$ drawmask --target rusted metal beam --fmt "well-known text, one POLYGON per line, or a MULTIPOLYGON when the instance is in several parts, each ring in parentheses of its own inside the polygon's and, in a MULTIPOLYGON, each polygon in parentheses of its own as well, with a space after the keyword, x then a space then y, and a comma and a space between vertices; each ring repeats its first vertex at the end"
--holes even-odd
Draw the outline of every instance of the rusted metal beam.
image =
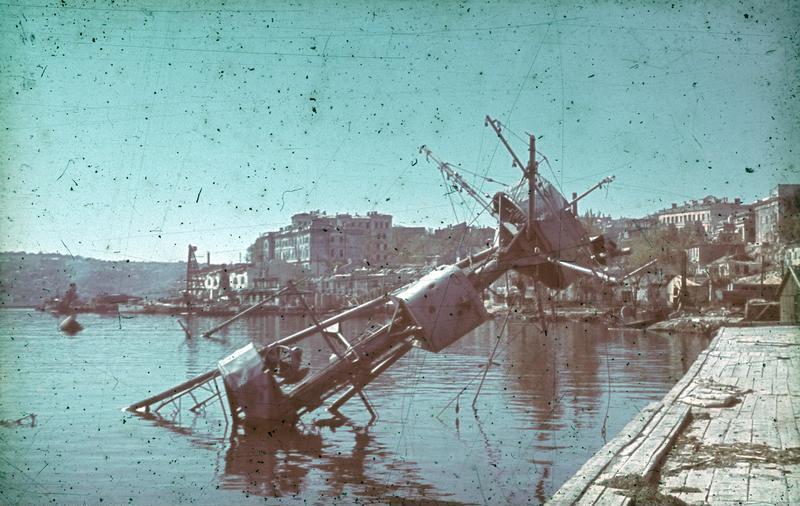
POLYGON ((501 124, 498 120, 494 119, 487 115, 485 119, 486 120, 486 124, 492 127, 498 137, 512 157, 514 163, 520 170, 525 171, 526 167, 522 163, 505 138, 502 134, 502 128, 501 124))
POLYGON ((351 386, 335 401, 331 405, 328 410, 332 412, 338 411, 348 400, 361 391, 363 387, 394 364, 398 360, 410 351, 413 346, 409 343, 405 343, 391 354, 391 355, 372 368, 366 377, 361 381, 351 386))
MULTIPOLYGON (((167 399, 180 396, 206 382, 220 376, 219 370, 215 368, 160 393, 127 406, 124 410, 134 412, 141 410, 149 411, 149 407, 156 403, 163 401, 167 399)), ((366 313, 388 302, 388 296, 384 295, 319 323, 320 327, 325 328, 345 320, 366 313)), ((272 346, 293 344, 318 332, 317 326, 313 326, 274 342, 258 350, 262 355, 272 346)))
MULTIPOLYGON (((351 318, 362 315, 379 307, 386 303, 389 299, 388 295, 382 295, 382 296, 367 302, 323 321, 319 323, 319 327, 326 328, 351 318)), ((297 342, 318 332, 318 327, 314 325, 303 330, 274 342, 268 346, 281 345, 289 345, 297 342)))
POLYGON ((531 134, 529 137, 529 159, 526 174, 528 181, 528 221, 526 229, 526 237, 529 243, 533 244, 534 239, 535 205, 535 198, 536 178, 537 168, 535 144, 535 136, 531 134))
POLYGON ((493 211, 480 194, 455 171, 451 168, 449 164, 438 159, 427 146, 424 145, 420 147, 420 152, 425 154, 427 158, 434 160, 437 164, 440 170, 448 176, 448 178, 453 180, 489 213, 493 215, 493 211))
POLYGON ((219 376, 220 374, 218 370, 214 369, 182 383, 160 393, 128 406, 124 410, 133 412, 150 406, 156 403, 172 397, 177 397, 194 388, 219 376))
POLYGON ((574 198, 564 207, 563 211, 574 211, 574 207, 578 202, 597 189, 601 187, 605 184, 611 183, 615 180, 615 176, 612 175, 605 178, 578 196, 574 196, 575 194, 573 193, 574 198))

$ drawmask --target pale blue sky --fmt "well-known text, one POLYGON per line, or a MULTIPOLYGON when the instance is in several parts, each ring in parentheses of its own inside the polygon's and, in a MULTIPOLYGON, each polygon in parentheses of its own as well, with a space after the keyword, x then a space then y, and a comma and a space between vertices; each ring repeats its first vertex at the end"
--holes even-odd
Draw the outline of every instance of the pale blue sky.
MULTIPOLYGON (((565 2, 339 2, 136 2, 105 2, 0 2, 0 169, 3 173, 1 250, 56 251, 112 259, 181 260, 190 241, 218 261, 235 260, 259 233, 285 224, 292 213, 313 209, 359 212, 374 210, 394 214, 396 224, 436 226, 470 218, 471 212, 457 201, 455 217, 438 172, 418 154, 418 146, 428 144, 440 158, 511 183, 518 175, 483 118, 488 112, 521 136, 534 131, 553 168, 543 172, 567 192, 582 190, 609 173, 618 181, 581 204, 614 215, 640 216, 679 201, 711 194, 754 200, 779 182, 799 182, 797 149, 800 2, 565 2)), ((526 146, 512 135, 521 157, 526 146)))

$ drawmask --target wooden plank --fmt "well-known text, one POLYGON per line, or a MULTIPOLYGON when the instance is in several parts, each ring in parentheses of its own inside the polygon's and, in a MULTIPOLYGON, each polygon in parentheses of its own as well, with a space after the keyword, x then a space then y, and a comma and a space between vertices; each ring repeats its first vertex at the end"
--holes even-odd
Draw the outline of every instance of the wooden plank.
POLYGON ((683 431, 690 419, 690 409, 686 406, 679 404, 674 404, 669 410, 661 424, 667 432, 660 446, 652 454, 643 472, 643 475, 650 478, 655 470, 662 462, 669 451, 674 445, 675 440, 682 431, 683 431))
POLYGON ((689 407, 681 404, 673 404, 653 429, 651 433, 628 459, 615 467, 617 475, 628 475, 632 474, 649 478, 655 468, 661 461, 673 444, 674 440, 688 419, 689 407))
POLYGON ((754 502, 768 503, 772 504, 781 502, 788 503, 790 499, 787 483, 784 478, 782 470, 775 467, 768 468, 763 466, 752 465, 750 471, 750 477, 748 494, 747 499, 754 502))
POLYGON ((765 377, 759 378, 757 377, 753 379, 753 385, 752 389, 756 394, 761 395, 772 395, 774 389, 774 385, 775 381, 774 377, 765 377))
POLYGON ((685 483, 686 478, 686 474, 680 473, 676 475, 672 475, 662 476, 659 483, 659 487, 668 491, 672 493, 671 491, 677 489, 682 489, 685 483))
POLYGON ((686 472, 685 482, 684 486, 688 489, 696 489, 700 492, 684 492, 678 493, 672 492, 670 493, 690 504, 705 503, 710 489, 713 476, 713 470, 709 469, 692 469, 686 472))
POLYGON ((796 395, 789 396, 790 404, 792 408, 792 412, 793 418, 800 418, 800 396, 796 395))
POLYGON ((788 500, 789 504, 800 504, 800 465, 795 465, 786 467, 791 472, 784 476, 786 484, 786 489, 788 493, 788 500))
POLYGON ((778 431, 777 424, 773 419, 754 419, 752 428, 751 443, 755 445, 766 445, 773 448, 780 449, 781 447, 781 439, 778 431))
POLYGON ((739 463, 732 467, 696 469, 681 469, 687 463, 668 453, 679 433, 698 439, 703 447, 724 444, 756 444, 785 449, 800 447, 800 358, 800 333, 796 328, 774 327, 722 328, 686 374, 664 397, 663 408, 639 427, 639 434, 629 434, 626 442, 610 445, 617 453, 600 457, 605 464, 595 464, 591 471, 596 481, 583 482, 581 504, 616 504, 624 501, 613 490, 597 485, 603 479, 616 475, 635 474, 646 478, 650 472, 661 471, 662 481, 659 485, 661 492, 673 495, 688 503, 737 504, 744 502, 800 504, 800 465, 792 465, 739 463), (714 386, 703 379, 754 391, 742 395, 740 403, 727 408, 691 408, 692 413, 708 415, 708 419, 694 419, 687 424, 689 409, 681 400, 715 398, 714 386))
POLYGON ((749 472, 749 464, 738 464, 734 467, 715 468, 708 497, 708 502, 712 504, 722 501, 736 501, 741 502, 748 494, 749 472))
POLYGON ((749 414, 751 417, 756 410, 756 405, 758 397, 752 394, 744 394, 741 400, 741 405, 739 409, 739 416, 743 416, 743 414, 749 414))
POLYGON ((776 396, 776 414, 777 420, 775 424, 781 448, 786 449, 800 447, 800 434, 792 408, 792 396, 776 396))
POLYGON ((623 506, 631 503, 631 499, 630 498, 622 494, 618 490, 610 488, 606 488, 601 496, 597 500, 593 505, 600 506, 623 506))
POLYGON ((778 358, 774 364, 775 370, 775 388, 773 391, 773 395, 785 395, 789 393, 788 383, 789 375, 789 360, 778 358))
POLYGON ((731 419, 724 437, 723 442, 725 444, 732 444, 741 443, 750 444, 752 437, 752 428, 753 420, 750 418, 740 417, 736 417, 731 419))
POLYGON ((557 504, 571 504, 577 502, 595 482, 600 481, 598 477, 610 463, 627 445, 632 443, 654 416, 658 414, 663 408, 661 403, 655 402, 650 404, 637 414, 623 429, 617 436, 610 441, 581 467, 579 471, 574 475, 555 493, 548 503, 557 504))
POLYGON ((703 444, 722 444, 730 422, 730 420, 721 417, 717 417, 710 420, 708 428, 704 436, 703 444))
POLYGON ((594 505, 600 496, 604 493, 605 486, 593 484, 586 489, 584 493, 577 502, 568 500, 565 497, 554 495, 547 504, 558 505, 567 505, 576 504, 582 506, 587 506, 594 505))
MULTIPOLYGON (((694 437, 698 439, 702 439, 709 426, 711 420, 710 419, 695 419, 689 424, 684 433, 688 438, 694 437)), ((692 407, 691 412, 693 416, 697 416, 696 409, 692 407)))
POLYGON ((635 452, 639 447, 650 435, 654 429, 662 420, 667 410, 663 405, 660 405, 658 410, 640 430, 618 454, 618 458, 624 462, 624 460, 635 452))

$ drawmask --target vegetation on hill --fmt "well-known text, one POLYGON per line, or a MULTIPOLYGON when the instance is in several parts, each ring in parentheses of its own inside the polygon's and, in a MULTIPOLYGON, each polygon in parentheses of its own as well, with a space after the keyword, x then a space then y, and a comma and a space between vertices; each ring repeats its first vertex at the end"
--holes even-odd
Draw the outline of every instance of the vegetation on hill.
POLYGON ((185 278, 185 263, 110 261, 56 254, 13 252, 2 252, 0 256, 0 307, 17 306, 33 306, 41 304, 46 300, 63 294, 71 283, 76 283, 80 298, 87 300, 102 293, 125 293, 130 295, 155 298, 171 294, 179 289, 185 278))

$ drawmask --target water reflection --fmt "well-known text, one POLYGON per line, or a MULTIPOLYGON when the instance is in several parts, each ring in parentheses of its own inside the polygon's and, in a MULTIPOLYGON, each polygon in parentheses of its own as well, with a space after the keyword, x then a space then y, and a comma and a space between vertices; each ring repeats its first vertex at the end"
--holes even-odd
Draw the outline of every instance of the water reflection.
MULTIPOLYGON (((34 470, 45 489, 122 503, 134 496, 144 503, 195 502, 213 504, 242 500, 243 494, 283 502, 401 502, 412 498, 463 503, 544 501, 604 443, 603 431, 612 438, 642 407, 659 398, 679 379, 709 340, 695 336, 652 336, 639 332, 620 332, 589 324, 560 324, 545 336, 532 324, 512 322, 502 337, 473 412, 471 404, 503 321, 490 321, 439 354, 414 350, 366 388, 381 417, 368 431, 354 427, 370 418, 356 401, 344 406, 354 425, 272 433, 238 433, 233 436, 217 401, 209 404, 206 414, 144 420, 119 413, 120 407, 213 368, 218 360, 251 340, 263 344, 306 327, 308 319, 275 316, 241 319, 212 341, 201 334, 221 322, 222 318, 197 318, 184 320, 194 337, 188 341, 174 318, 155 315, 121 320, 85 315, 86 330, 73 339, 63 339, 48 315, 9 310, 0 312, 0 399, 0 420, 16 420, 28 413, 36 413, 35 446, 48 451, 31 451, 30 428, 0 426, 1 455, 19 469, 34 470)), ((12 497, 30 502, 28 479, 1 461, 5 488, 19 491, 12 497)), ((327 364, 329 352, 321 339, 304 342, 304 364, 317 369, 327 364)), ((360 321, 342 330, 351 337, 373 322, 360 321)))
POLYGON ((441 498, 434 486, 421 478, 418 466, 412 461, 396 459, 366 428, 348 426, 337 430, 316 430, 289 428, 268 431, 251 428, 230 438, 224 458, 224 466, 220 479, 220 486, 225 489, 243 491, 247 494, 268 497, 301 497, 313 486, 315 496, 341 499, 350 496, 385 501, 403 497, 441 498), (311 476, 320 473, 324 476, 311 476))
POLYGON ((304 490, 304 482, 310 471, 314 462, 323 451, 323 439, 320 434, 306 433, 296 429, 284 429, 280 431, 271 432, 249 429, 247 433, 232 437, 224 458, 224 468, 220 483, 223 488, 242 490, 249 494, 268 497, 299 496, 304 490))
POLYGON ((352 439, 352 443, 342 442, 340 447, 345 449, 334 451, 334 447, 327 447, 325 453, 317 464, 318 468, 326 473, 327 492, 325 496, 335 498, 343 498, 354 492, 359 497, 375 500, 384 501, 405 497, 428 498, 441 498, 433 485, 422 479, 419 467, 414 461, 397 459, 369 430, 352 427, 341 434, 339 441, 352 439))

